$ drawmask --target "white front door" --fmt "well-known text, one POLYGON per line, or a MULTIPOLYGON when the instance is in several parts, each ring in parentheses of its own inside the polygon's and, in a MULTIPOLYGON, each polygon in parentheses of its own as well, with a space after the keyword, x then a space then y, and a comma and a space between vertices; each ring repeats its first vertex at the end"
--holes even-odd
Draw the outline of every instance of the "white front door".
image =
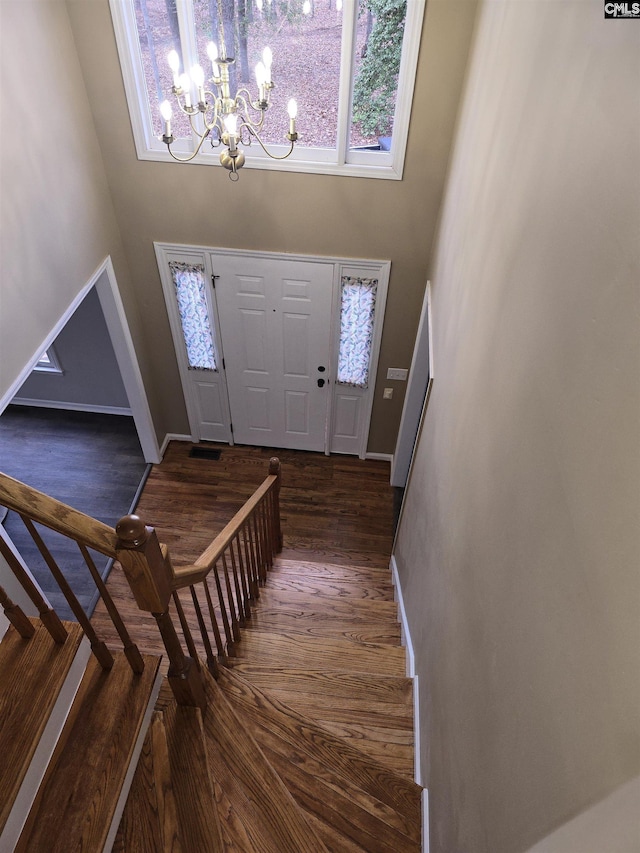
POLYGON ((334 264, 328 263, 222 254, 211 256, 234 439, 236 443, 317 451, 325 451, 330 394, 329 371, 334 264))

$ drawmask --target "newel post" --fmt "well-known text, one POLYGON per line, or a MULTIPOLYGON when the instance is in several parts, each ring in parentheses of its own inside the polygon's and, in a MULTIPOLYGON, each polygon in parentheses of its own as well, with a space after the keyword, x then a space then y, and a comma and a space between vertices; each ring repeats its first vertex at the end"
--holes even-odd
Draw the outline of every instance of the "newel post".
POLYGON ((198 706, 204 711, 207 703, 197 661, 185 655, 169 612, 169 607, 172 591, 172 572, 169 557, 163 553, 154 528, 145 525, 138 516, 130 515, 122 518, 116 526, 118 541, 116 546, 117 556, 139 608, 152 614, 157 622, 170 663, 168 679, 178 705, 198 706))
POLYGON ((269 463, 269 474, 277 476, 273 491, 273 522, 274 536, 276 547, 276 553, 281 553, 283 546, 283 537, 281 528, 280 507, 281 468, 280 458, 272 457, 269 463))

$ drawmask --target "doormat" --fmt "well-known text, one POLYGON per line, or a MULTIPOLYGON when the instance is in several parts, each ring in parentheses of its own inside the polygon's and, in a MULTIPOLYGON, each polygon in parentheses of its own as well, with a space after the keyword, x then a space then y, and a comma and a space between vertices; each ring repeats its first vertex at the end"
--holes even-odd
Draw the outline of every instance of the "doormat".
POLYGON ((216 449, 195 446, 190 449, 189 457, 194 458, 212 460, 219 460, 221 455, 221 451, 216 449))

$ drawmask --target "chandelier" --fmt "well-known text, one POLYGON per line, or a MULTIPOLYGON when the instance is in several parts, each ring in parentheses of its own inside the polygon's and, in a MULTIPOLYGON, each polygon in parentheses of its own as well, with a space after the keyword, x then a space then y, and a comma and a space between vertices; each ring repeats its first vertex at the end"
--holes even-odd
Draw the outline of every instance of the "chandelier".
POLYGON ((248 146, 255 139, 271 160, 283 160, 290 156, 298 136, 295 124, 298 106, 293 98, 288 101, 289 130, 285 137, 289 142, 289 149, 284 155, 276 155, 270 152, 260 136, 274 83, 271 77, 272 53, 269 47, 264 48, 261 62, 257 63, 255 70, 258 93, 254 101, 246 88, 241 88, 231 97, 229 68, 236 60, 226 55, 221 4, 218 0, 220 52, 214 42, 208 42, 207 52, 212 68, 210 82, 216 90, 208 89, 204 71, 200 65, 193 65, 190 75, 180 72, 180 59, 177 51, 171 50, 167 57, 173 76, 172 92, 176 99, 180 111, 189 118, 190 126, 198 141, 194 152, 186 157, 179 157, 170 149, 175 137, 171 133, 172 106, 167 99, 159 105, 164 127, 162 139, 172 157, 179 162, 189 162, 198 155, 206 138, 210 138, 212 147, 224 146, 219 156, 221 165, 228 170, 230 179, 239 180, 238 170, 245 164, 245 155, 239 146, 248 146), (197 93, 195 104, 192 99, 194 88, 197 93))

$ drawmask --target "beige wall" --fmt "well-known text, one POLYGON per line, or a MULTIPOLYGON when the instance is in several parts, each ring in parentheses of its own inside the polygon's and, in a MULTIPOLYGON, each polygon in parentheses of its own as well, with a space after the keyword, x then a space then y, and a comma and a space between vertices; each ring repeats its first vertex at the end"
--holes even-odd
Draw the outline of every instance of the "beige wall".
MULTIPOLYGON (((403 182, 250 170, 234 185, 222 169, 140 161, 136 159, 107 0, 69 0, 68 5, 83 70, 92 102, 109 182, 145 326, 146 338, 154 359, 155 379, 162 398, 161 431, 188 432, 188 426, 152 243, 162 241, 247 249, 392 260, 392 271, 379 373, 382 378, 388 366, 409 366, 425 280, 428 255, 440 201, 475 6, 467 0, 454 3, 434 0, 429 5, 405 176, 403 182)), ((369 447, 371 451, 392 452, 401 413, 403 386, 393 401, 382 402, 382 379, 378 383, 369 447)))
POLYGON ((482 5, 463 111, 432 268, 435 379, 407 495, 396 554, 420 679, 423 783, 430 788, 431 853, 519 853, 601 799, 640 771, 640 569, 640 259, 640 33, 636 21, 604 21, 601 2, 489 2, 482 5))
POLYGON ((137 329, 135 304, 128 289, 128 275, 105 175, 65 4, 56 0, 1 0, 0 7, 2 79, 1 92, 2 139, 0 157, 2 205, 1 222, 2 256, 0 266, 0 398, 5 395, 78 293, 107 255, 111 254, 141 358, 145 356, 137 329))

